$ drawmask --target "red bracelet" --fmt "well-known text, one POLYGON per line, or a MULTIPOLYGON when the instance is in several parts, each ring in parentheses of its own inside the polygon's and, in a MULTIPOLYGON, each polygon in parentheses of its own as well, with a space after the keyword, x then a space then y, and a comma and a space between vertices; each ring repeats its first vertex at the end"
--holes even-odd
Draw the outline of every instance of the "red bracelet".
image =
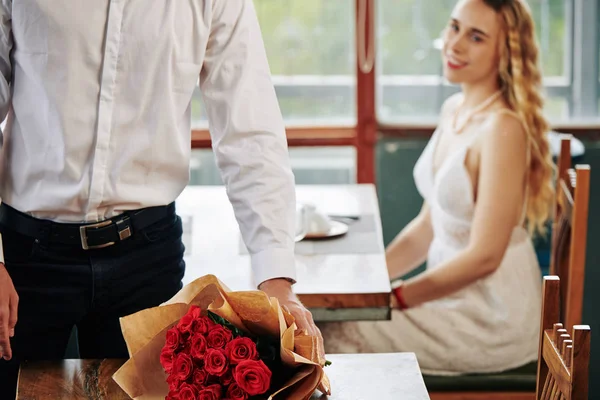
POLYGON ((393 293, 401 310, 404 310, 409 308, 404 299, 402 291, 403 287, 403 285, 401 285, 393 289, 393 293))

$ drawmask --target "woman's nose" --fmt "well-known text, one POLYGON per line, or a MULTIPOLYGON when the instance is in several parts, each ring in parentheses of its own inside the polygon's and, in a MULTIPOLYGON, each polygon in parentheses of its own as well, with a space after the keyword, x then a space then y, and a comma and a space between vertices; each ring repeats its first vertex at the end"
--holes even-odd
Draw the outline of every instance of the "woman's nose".
POLYGON ((464 51, 464 39, 462 35, 458 34, 454 35, 456 36, 450 38, 448 47, 451 51, 455 53, 460 54, 464 51))

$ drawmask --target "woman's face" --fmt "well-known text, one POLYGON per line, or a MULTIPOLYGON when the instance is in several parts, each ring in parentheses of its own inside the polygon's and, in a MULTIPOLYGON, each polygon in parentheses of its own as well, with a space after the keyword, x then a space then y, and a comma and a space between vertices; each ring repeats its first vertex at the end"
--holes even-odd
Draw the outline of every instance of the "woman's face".
POLYGON ((500 15, 481 0, 459 0, 453 11, 449 22, 444 32, 444 43, 442 55, 444 66, 444 74, 447 80, 456 84, 470 84, 490 80, 496 80, 498 75, 499 53, 499 41, 504 34, 501 28, 500 15))

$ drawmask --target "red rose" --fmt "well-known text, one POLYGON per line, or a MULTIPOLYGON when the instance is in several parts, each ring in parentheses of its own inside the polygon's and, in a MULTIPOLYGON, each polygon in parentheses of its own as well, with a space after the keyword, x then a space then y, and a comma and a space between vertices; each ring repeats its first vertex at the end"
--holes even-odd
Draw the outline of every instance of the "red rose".
POLYGON ((200 318, 201 314, 201 310, 198 306, 192 305, 188 311, 180 320, 177 325, 178 330, 182 333, 188 333, 192 332, 194 324, 196 319, 200 318))
POLYGON ((193 384, 199 389, 204 386, 207 382, 208 378, 208 374, 204 369, 200 368, 196 368, 193 373, 192 378, 193 384))
POLYGON ((226 394, 226 398, 230 400, 247 400, 248 398, 248 394, 240 388, 238 384, 234 382, 229 386, 226 394))
POLYGON ((269 388, 272 374, 271 372, 261 359, 258 361, 254 360, 246 360, 240 362, 234 370, 233 374, 235 381, 240 387, 243 390, 252 396, 265 393, 269 388))
POLYGON ((161 351, 160 356, 160 362, 163 368, 167 374, 171 373, 173 368, 174 356, 173 350, 165 346, 161 351))
POLYGON ((205 365, 204 367, 207 372, 212 375, 219 376, 224 375, 228 368, 228 363, 227 359, 223 350, 217 349, 208 349, 205 354, 204 361, 205 365))
POLYGON ((247 360, 258 360, 258 352, 255 344, 250 338, 244 337, 239 337, 234 339, 226 345, 225 350, 231 365, 235 365, 242 361, 247 360))
POLYGON ((200 317, 196 319, 195 323, 193 325, 193 333, 205 335, 214 325, 216 325, 209 317, 205 316, 200 316, 200 317))
POLYGON ((198 361, 204 359, 205 354, 207 349, 207 342, 205 337, 200 334, 195 334, 192 337, 190 350, 190 354, 193 359, 198 361))
POLYGON ((221 399, 222 391, 221 386, 217 384, 215 384, 206 387, 199 391, 198 395, 197 400, 219 400, 221 399))
POLYGON ((167 377, 166 382, 168 383, 169 387, 170 390, 174 390, 178 391, 180 386, 182 382, 178 379, 177 375, 172 374, 167 377))
POLYGON ((221 377, 209 374, 208 375, 208 376, 205 386, 209 386, 213 384, 220 384, 220 378, 221 377))
POLYGON ((179 392, 176 390, 171 390, 165 398, 165 400, 179 400, 179 392))
POLYGON ((165 347, 167 347, 173 350, 175 350, 179 347, 180 343, 180 333, 176 326, 167 331, 165 347))
POLYGON ((197 400, 197 391, 195 387, 184 382, 179 390, 179 399, 182 400, 197 400))
POLYGON ((194 365, 190 356, 185 353, 179 353, 176 357, 174 362, 173 367, 172 373, 177 376, 180 381, 185 381, 191 376, 194 365))
POLYGON ((215 325, 211 327, 208 333, 207 338, 208 347, 216 349, 221 349, 225 347, 227 343, 229 343, 232 339, 232 332, 228 329, 227 329, 220 325, 215 325))
POLYGON ((190 355, 191 351, 191 347, 192 341, 189 335, 190 334, 182 334, 182 343, 176 353, 185 353, 189 355, 190 355))
POLYGON ((227 386, 231 384, 233 381, 232 369, 228 369, 223 375, 219 377, 219 381, 223 386, 227 386))

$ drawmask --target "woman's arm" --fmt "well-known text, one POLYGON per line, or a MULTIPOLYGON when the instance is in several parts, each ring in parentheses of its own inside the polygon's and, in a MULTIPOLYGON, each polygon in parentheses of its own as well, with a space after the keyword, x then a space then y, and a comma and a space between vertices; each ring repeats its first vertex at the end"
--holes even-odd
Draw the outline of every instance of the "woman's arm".
POLYGON ((403 289, 403 297, 407 306, 415 306, 429 301, 447 296, 494 272, 499 266, 509 243, 512 232, 522 211, 524 182, 526 167, 526 151, 528 143, 522 126, 518 120, 508 115, 498 114, 490 122, 491 128, 483 139, 482 144, 478 180, 478 194, 469 244, 466 249, 437 268, 425 272, 405 282, 403 289))
MULTIPOLYGON (((430 218, 430 212, 428 204, 425 201, 420 212, 394 239, 388 246, 386 250, 386 260, 390 279, 394 280, 412 271, 426 261, 428 250, 433 239, 433 231, 430 218)), ((458 103, 462 97, 462 93, 455 93, 445 100, 440 110, 441 120, 443 120, 453 113, 458 103)))
POLYGON ((429 207, 425 201, 420 212, 393 240, 386 249, 386 259, 389 275, 392 280, 400 277, 410 272, 423 263, 426 259, 428 250, 433 237, 433 233, 431 225, 429 207))

